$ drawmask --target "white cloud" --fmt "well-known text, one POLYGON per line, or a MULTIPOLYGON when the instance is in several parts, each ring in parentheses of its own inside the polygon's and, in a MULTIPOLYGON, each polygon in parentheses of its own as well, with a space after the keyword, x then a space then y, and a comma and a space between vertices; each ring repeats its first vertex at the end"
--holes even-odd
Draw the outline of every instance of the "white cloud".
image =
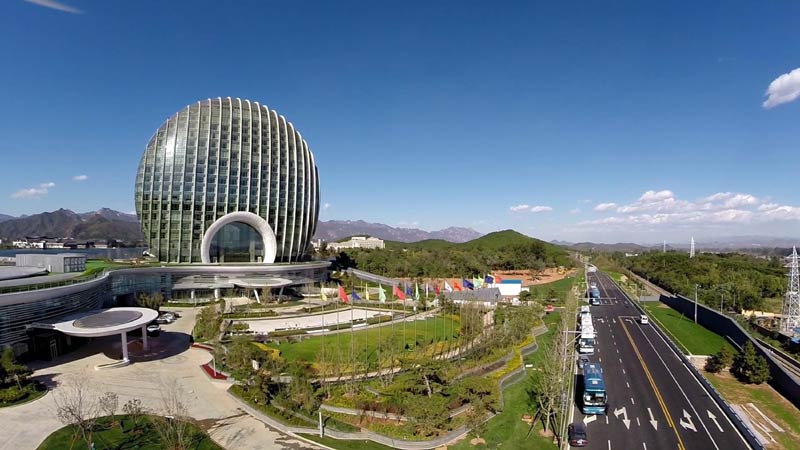
POLYGON ((530 207, 530 205, 524 204, 521 204, 517 205, 510 207, 510 211, 515 212, 519 212, 528 210, 530 207))
POLYGON ((761 104, 764 108, 769 109, 782 104, 791 102, 800 97, 800 68, 796 68, 790 72, 781 75, 771 82, 765 93, 768 98, 761 104))
POLYGON ((581 213, 581 209, 579 208, 575 208, 571 210, 570 209, 570 214, 574 215, 577 214, 581 213))
POLYGON ((28 199, 39 198, 47 194, 51 188, 55 187, 55 183, 51 182, 43 183, 36 187, 24 189, 21 189, 11 194, 12 198, 28 199))
POLYGON ((553 211, 553 208, 548 206, 542 206, 538 205, 530 208, 530 211, 534 213, 548 212, 553 211))
POLYGON ((329 209, 332 205, 331 204, 326 202, 326 203, 323 204, 323 211, 325 211, 329 209))
POLYGON ((617 204, 612 202, 608 202, 610 203, 601 203, 597 205, 594 207, 594 211, 605 211, 613 209, 617 207, 617 204))
POLYGON ((74 7, 61 3, 55 0, 24 0, 30 3, 38 5, 43 7, 73 14, 82 14, 83 11, 74 7))
POLYGON ((608 211, 613 210, 618 214, 580 222, 577 227, 595 227, 599 225, 621 231, 670 231, 677 228, 710 228, 733 225, 743 225, 758 226, 767 222, 784 221, 800 221, 800 206, 792 206, 766 201, 748 193, 726 192, 718 192, 692 201, 676 198, 674 193, 668 190, 656 191, 644 192, 636 201, 628 204, 604 203, 596 206, 595 211, 608 211))
POLYGON ((72 177, 72 180, 75 181, 84 181, 88 179, 88 176, 83 174, 81 175, 77 175, 72 177))

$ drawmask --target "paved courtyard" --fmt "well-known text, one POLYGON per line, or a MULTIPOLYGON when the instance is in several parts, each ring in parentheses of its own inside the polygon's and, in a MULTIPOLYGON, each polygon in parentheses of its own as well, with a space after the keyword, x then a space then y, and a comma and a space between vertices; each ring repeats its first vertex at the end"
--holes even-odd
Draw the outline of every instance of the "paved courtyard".
POLYGON ((355 321, 373 317, 380 315, 391 315, 391 312, 384 312, 368 309, 353 308, 352 311, 348 309, 344 309, 336 312, 299 317, 278 318, 270 319, 248 320, 241 320, 249 325, 249 329, 255 333, 266 334, 275 330, 290 329, 297 329, 314 328, 342 323, 349 323, 351 319, 355 321))
POLYGON ((180 386, 191 416, 207 425, 212 438, 227 449, 316 449, 321 448, 278 432, 240 410, 237 403, 224 392, 228 385, 210 381, 198 367, 212 359, 207 352, 189 347, 189 338, 197 310, 169 308, 180 312, 183 317, 172 324, 162 326, 161 336, 150 339, 151 349, 148 354, 136 353, 131 344, 133 364, 126 367, 98 371, 93 368, 98 365, 111 362, 121 354, 119 337, 102 338, 52 362, 34 364, 34 377, 54 387, 45 397, 25 405, 0 409, 0 450, 34 449, 52 432, 63 426, 56 418, 54 397, 59 391, 58 385, 74 377, 85 378, 97 396, 108 391, 118 393, 120 408, 130 398, 138 398, 147 407, 157 412, 161 407, 161 393, 170 386, 180 386))

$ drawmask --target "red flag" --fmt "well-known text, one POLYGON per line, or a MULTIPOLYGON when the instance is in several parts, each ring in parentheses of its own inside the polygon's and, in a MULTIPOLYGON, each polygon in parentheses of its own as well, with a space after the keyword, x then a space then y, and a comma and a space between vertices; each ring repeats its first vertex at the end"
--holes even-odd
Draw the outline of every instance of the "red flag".
POLYGON ((406 294, 395 285, 393 287, 393 291, 394 295, 402 300, 405 300, 406 298, 406 294))
POLYGON ((462 291, 462 288, 458 282, 459 281, 455 281, 453 286, 455 287, 453 288, 459 291, 462 291))
POLYGON ((496 283, 500 283, 502 280, 503 279, 499 276, 494 276, 494 282, 496 283))
POLYGON ((438 285, 438 283, 437 282, 434 286, 435 294, 438 295, 440 294, 440 289, 438 285))
POLYGON ((339 286, 339 296, 341 300, 345 303, 349 303, 349 300, 345 290, 340 284, 339 286))

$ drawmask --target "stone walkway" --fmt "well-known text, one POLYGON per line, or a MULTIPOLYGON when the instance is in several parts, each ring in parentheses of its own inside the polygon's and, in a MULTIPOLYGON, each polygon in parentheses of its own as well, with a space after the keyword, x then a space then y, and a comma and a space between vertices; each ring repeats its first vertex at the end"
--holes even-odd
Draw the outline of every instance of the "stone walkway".
POLYGON ((139 398, 147 408, 157 411, 161 408, 162 393, 170 386, 178 385, 183 392, 182 398, 188 404, 189 414, 206 425, 212 438, 223 447, 230 449, 267 449, 272 450, 317 449, 322 448, 293 437, 282 434, 247 414, 239 408, 237 402, 225 394, 228 383, 212 382, 198 367, 210 360, 210 353, 189 347, 189 335, 194 323, 197 310, 169 308, 180 312, 183 317, 172 324, 162 326, 160 337, 150 339, 151 351, 146 355, 140 353, 132 358, 134 362, 126 367, 96 371, 94 366, 118 359, 121 352, 118 337, 101 338, 52 362, 35 364, 34 377, 54 387, 45 397, 25 405, 0 409, 0 450, 34 449, 52 432, 63 426, 56 418, 54 397, 59 393, 58 384, 68 382, 70 378, 79 377, 86 380, 96 396, 108 391, 118 393, 120 408, 130 398, 139 398))

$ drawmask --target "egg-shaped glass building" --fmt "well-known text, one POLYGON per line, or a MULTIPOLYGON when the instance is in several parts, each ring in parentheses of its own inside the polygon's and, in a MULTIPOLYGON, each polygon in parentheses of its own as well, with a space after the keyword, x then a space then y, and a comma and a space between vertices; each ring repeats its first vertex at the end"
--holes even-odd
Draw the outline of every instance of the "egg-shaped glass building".
POLYGON ((174 114, 161 125, 148 143, 138 168, 135 192, 136 211, 151 253, 163 262, 242 263, 298 262, 307 259, 311 238, 315 232, 319 211, 319 178, 313 155, 301 135, 284 117, 256 102, 227 98, 216 98, 195 103, 174 114))

